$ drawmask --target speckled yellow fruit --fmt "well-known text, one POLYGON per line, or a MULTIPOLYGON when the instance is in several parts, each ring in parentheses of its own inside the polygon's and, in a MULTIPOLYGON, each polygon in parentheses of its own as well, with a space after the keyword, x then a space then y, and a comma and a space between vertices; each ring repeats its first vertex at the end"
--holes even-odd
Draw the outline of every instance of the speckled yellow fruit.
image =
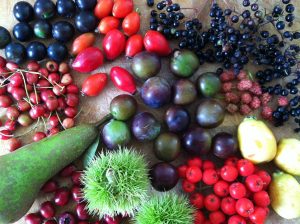
POLYGON ((275 212, 282 217, 286 219, 292 219, 300 217, 300 185, 297 181, 292 175, 281 172, 273 174, 273 179, 269 187, 269 192, 271 201, 271 205, 275 212))
POLYGON ((238 137, 239 147, 243 157, 257 164, 260 163, 268 162, 274 159, 276 155, 277 149, 277 145, 276 140, 272 132, 263 121, 256 120, 255 118, 245 118, 240 124, 238 128, 238 137))
POLYGON ((290 139, 281 139, 278 145, 278 149, 277 154, 274 161, 277 166, 284 171, 290 174, 295 175, 300 175, 300 141, 296 139, 292 138, 288 138, 290 139))

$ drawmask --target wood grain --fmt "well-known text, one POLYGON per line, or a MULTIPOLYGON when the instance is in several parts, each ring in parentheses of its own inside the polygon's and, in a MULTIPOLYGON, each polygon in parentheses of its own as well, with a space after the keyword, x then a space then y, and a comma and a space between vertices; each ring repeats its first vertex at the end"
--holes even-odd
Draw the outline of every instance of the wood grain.
MULTIPOLYGON (((121 93, 113 87, 112 83, 109 83, 105 90, 100 96, 92 98, 82 98, 80 107, 82 111, 77 121, 78 123, 91 122, 95 122, 108 113, 109 103, 113 97, 121 93)), ((14 4, 19 0, 2 0, 0 6, 0 25, 5 27, 11 30, 13 26, 17 22, 13 16, 12 10, 14 4)), ((191 8, 197 8, 199 11, 199 17, 205 25, 209 22, 208 11, 211 0, 179 0, 173 2, 180 2, 182 7, 191 8)), ((236 133, 236 129, 242 118, 238 116, 232 116, 228 115, 221 127, 210 131, 213 134, 219 131, 224 130, 232 133, 236 133)), ((144 33, 148 28, 149 9, 146 5, 144 0, 135 0, 135 5, 141 12, 143 24, 142 25, 142 32, 144 33)), ((152 152, 152 143, 142 143, 134 142, 133 146, 140 150, 145 154, 147 159, 152 163, 157 162, 152 152)), ((110 66, 117 65, 130 69, 130 61, 123 58, 123 57, 113 62, 106 62, 105 65, 98 70, 100 72, 110 72, 110 66)), ((296 220, 284 220, 272 212, 267 223, 272 224, 293 224, 300 223, 300 219, 296 220)), ((294 134, 288 126, 281 128, 273 129, 278 140, 284 137, 299 137, 294 134)), ((242 0, 226 0, 222 1, 218 1, 220 5, 234 7, 239 11, 242 0)), ((168 59, 164 59, 164 63, 160 75, 165 77, 172 82, 173 75, 172 77, 168 68, 168 59)), ((39 204, 47 199, 51 199, 53 195, 46 196, 39 196, 29 212, 37 212, 38 210, 39 204)), ((195 78, 200 74, 207 71, 215 71, 217 65, 212 65, 206 64, 200 67, 194 78, 195 78)), ((153 111, 142 105, 140 105, 139 111, 152 111, 157 117, 162 119, 165 108, 153 111)), ((296 0, 291 0, 298 6, 295 14, 297 18, 297 23, 294 29, 296 30, 300 30, 299 18, 300 6, 300 1, 296 0)), ((267 8, 269 8, 280 2, 280 0, 267 0, 258 2, 262 4, 267 8)), ((73 73, 76 81, 79 85, 86 78, 87 74, 79 74, 73 73)), ((30 133, 21 138, 24 144, 30 143, 32 135, 30 133)), ((0 142, 0 155, 7 153, 5 142, 0 142)), ((96 44, 97 46, 101 46, 101 41, 103 37, 99 37, 96 44)), ((4 116, 5 110, 0 109, 0 118, 4 116)), ((254 71, 258 68, 249 65, 248 69, 254 71)), ((193 14, 194 10, 186 10, 186 14, 193 14)), ((24 224, 24 218, 15 223, 24 224)), ((188 109, 194 112, 195 104, 188 109)), ((26 130, 19 130, 18 134, 26 132, 26 130)), ((32 4, 35 0, 26 0, 32 4)), ((175 164, 180 163, 180 159, 174 163, 175 164)), ((70 208, 74 208, 73 204, 68 207, 70 208)), ((58 216, 62 210, 61 210, 57 212, 58 216)), ((65 185, 69 185, 67 181, 65 185)))

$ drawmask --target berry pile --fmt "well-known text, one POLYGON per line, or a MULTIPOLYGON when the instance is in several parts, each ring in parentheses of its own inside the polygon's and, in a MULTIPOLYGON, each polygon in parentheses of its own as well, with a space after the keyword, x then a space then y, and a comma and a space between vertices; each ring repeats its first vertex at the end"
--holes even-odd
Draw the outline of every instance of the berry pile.
POLYGON ((45 68, 41 67, 37 62, 32 61, 27 64, 26 70, 21 69, 15 64, 11 62, 6 63, 5 59, 0 57, 1 64, 0 68, 1 72, 0 81, 0 108, 7 108, 6 113, 7 119, 0 131, 0 140, 9 140, 7 145, 9 151, 13 151, 20 147, 22 143, 11 134, 16 130, 18 126, 27 127, 31 125, 34 121, 37 121, 33 129, 34 131, 39 125, 43 124, 45 132, 36 132, 33 137, 33 141, 38 141, 46 137, 58 133, 61 129, 65 129, 73 127, 75 122, 74 119, 78 112, 77 107, 79 103, 79 89, 77 85, 73 84, 73 79, 69 67, 66 63, 62 63, 58 64, 53 61, 48 61, 45 68))
POLYGON ((182 165, 177 168, 179 175, 182 179, 182 188, 184 192, 189 193, 190 202, 197 210, 194 224, 204 223, 208 220, 212 223, 226 223, 230 224, 239 223, 264 223, 268 215, 269 211, 268 207, 270 203, 270 199, 268 194, 267 189, 271 181, 271 177, 266 171, 259 169, 252 163, 245 159, 239 159, 235 157, 231 157, 226 160, 221 168, 217 168, 213 162, 209 160, 201 160, 198 156, 188 160, 186 164, 182 165), (207 193, 203 194, 205 188, 207 193))
POLYGON ((118 224, 123 219, 120 217, 105 217, 104 220, 92 222, 90 222, 91 218, 88 214, 86 209, 86 205, 81 197, 82 191, 81 175, 82 171, 77 170, 77 166, 70 164, 61 171, 58 176, 63 180, 64 180, 65 186, 59 186, 58 182, 54 180, 50 180, 41 188, 41 192, 50 196, 50 194, 52 199, 44 202, 40 205, 39 212, 27 214, 25 217, 25 224, 38 224, 42 223, 49 224, 66 223, 71 224, 89 224, 87 223, 99 224, 104 222, 106 224, 118 224), (71 199, 76 203, 75 210, 76 215, 69 211, 64 212, 57 216, 57 210, 71 203, 71 199))

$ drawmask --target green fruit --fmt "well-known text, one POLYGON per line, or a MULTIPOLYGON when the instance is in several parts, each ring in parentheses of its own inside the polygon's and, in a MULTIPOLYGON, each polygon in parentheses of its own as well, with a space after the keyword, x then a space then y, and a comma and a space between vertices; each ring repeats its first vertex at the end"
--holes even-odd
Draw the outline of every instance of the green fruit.
POLYGON ((61 132, 53 136, 23 147, 12 153, 0 157, 0 223, 11 223, 16 221, 22 217, 29 210, 37 196, 43 184, 70 163, 80 156, 96 137, 98 133, 98 129, 92 125, 80 125, 61 132))
POLYGON ((155 142, 155 144, 154 151, 157 158, 164 161, 169 162, 170 162, 176 159, 179 155, 181 150, 181 146, 179 137, 176 135, 172 133, 164 133, 160 135, 159 135, 155 142))
POLYGON ((172 72, 176 75, 180 77, 187 78, 191 76, 196 72, 200 65, 199 60, 196 54, 193 52, 189 50, 180 50, 176 51, 175 51, 171 59, 171 62, 170 67, 172 72))
POLYGON ((161 68, 161 60, 159 56, 153 53, 148 52, 144 51, 135 55, 132 61, 132 63, 131 67, 135 76, 141 79, 147 79, 152 77, 158 74, 161 68))
POLYGON ((300 177, 300 142, 299 140, 290 138, 291 139, 284 139, 280 140, 279 145, 278 143, 277 153, 275 158, 274 161, 277 166, 284 171, 293 175, 299 175, 300 177))
POLYGON ((126 123, 122 122, 123 121, 111 120, 110 122, 106 124, 103 128, 102 137, 103 135, 103 140, 106 146, 111 149, 115 149, 116 147, 120 145, 124 145, 128 144, 131 138, 130 130, 129 129, 126 123))
POLYGON ((215 73, 208 72, 203 74, 197 79, 197 86, 198 90, 201 94, 202 95, 206 97, 212 97, 219 93, 221 89, 221 82, 219 78, 220 77, 217 77, 215 73))
POLYGON ((300 217, 300 185, 297 181, 292 175, 283 173, 283 172, 273 173, 273 179, 269 187, 270 198, 271 200, 271 205, 277 214, 286 219, 292 219, 300 217))
POLYGON ((189 104, 195 101, 197 97, 197 91, 195 86, 193 82, 187 79, 180 79, 176 81, 173 86, 173 103, 177 105, 184 105, 189 104))
POLYGON ((123 94, 114 98, 111 102, 110 107, 110 111, 113 117, 117 120, 125 121, 132 117, 136 112, 137 108, 137 103, 134 97, 130 95, 124 94, 123 94))
POLYGON ((225 115, 225 111, 223 107, 217 100, 211 99, 205 99, 200 102, 200 103, 197 109, 197 121, 200 126, 204 128, 214 128, 218 126, 224 121, 225 115))

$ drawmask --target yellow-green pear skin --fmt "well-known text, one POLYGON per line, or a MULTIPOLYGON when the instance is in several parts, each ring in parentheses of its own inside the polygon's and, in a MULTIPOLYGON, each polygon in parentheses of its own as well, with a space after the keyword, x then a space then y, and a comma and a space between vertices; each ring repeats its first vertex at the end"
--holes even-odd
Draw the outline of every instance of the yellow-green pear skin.
POLYGON ((271 205, 275 212, 280 216, 286 219, 292 219, 300 217, 300 185, 296 179, 292 175, 281 172, 273 174, 273 179, 269 187, 269 192, 271 201, 271 205))
POLYGON ((78 125, 78 126, 68 129, 50 137, 23 147, 14 152, 0 157, 0 224, 6 224, 14 222, 20 219, 29 210, 37 196, 43 184, 57 173, 63 168, 79 157, 98 135, 98 129, 92 125, 78 125))
POLYGON ((300 141, 294 138, 286 138, 288 139, 283 139, 279 141, 277 154, 274 161, 277 166, 282 170, 290 174, 300 176, 300 141))
POLYGON ((245 118, 240 124, 238 128, 238 137, 239 147, 243 157, 251 161, 256 164, 268 162, 272 161, 275 158, 277 150, 277 144, 276 139, 273 133, 263 121, 257 120, 254 118, 245 118))

